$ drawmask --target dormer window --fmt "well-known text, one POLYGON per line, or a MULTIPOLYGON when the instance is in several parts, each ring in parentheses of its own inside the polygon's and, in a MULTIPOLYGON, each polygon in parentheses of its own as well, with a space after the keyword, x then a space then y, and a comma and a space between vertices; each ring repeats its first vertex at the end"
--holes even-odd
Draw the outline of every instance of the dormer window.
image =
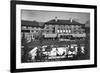
POLYGON ((56 23, 58 20, 58 18, 56 16, 55 19, 56 23))

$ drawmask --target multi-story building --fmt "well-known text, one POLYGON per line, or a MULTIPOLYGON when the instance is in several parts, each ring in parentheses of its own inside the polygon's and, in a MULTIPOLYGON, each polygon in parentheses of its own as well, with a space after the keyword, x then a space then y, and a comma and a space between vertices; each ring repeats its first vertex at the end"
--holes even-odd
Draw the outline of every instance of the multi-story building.
POLYGON ((41 27, 38 22, 34 21, 22 21, 22 33, 21 31, 22 35, 22 38, 24 36, 28 41, 29 39, 29 43, 32 39, 33 41, 35 38, 39 38, 36 36, 41 36, 41 35, 45 37, 43 38, 60 38, 58 39, 64 38, 62 39, 66 38, 64 39, 79 38, 81 37, 84 38, 86 37, 85 28, 85 24, 82 24, 75 21, 71 19, 69 20, 65 20, 57 19, 57 16, 56 18, 44 23, 41 27))
POLYGON ((34 38, 40 35, 43 27, 38 25, 40 24, 39 23, 35 21, 21 21, 21 33, 22 37, 23 37, 29 42, 32 40, 36 39, 34 38))
POLYGON ((75 21, 71 19, 69 20, 65 20, 57 19, 57 16, 56 18, 45 23, 44 24, 44 29, 45 31, 43 35, 47 38, 52 37, 57 37, 55 36, 60 37, 68 36, 77 37, 86 37, 85 28, 85 24, 82 24, 75 21), (51 36, 50 37, 50 35, 51 35, 51 36))

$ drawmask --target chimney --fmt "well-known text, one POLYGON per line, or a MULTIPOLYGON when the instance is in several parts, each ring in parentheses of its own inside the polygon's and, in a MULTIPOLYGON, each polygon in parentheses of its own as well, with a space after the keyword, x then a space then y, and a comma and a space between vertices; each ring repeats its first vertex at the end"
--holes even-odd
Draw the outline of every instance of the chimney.
POLYGON ((71 24, 73 20, 71 17, 70 20, 71 24))
POLYGON ((56 23, 58 20, 58 18, 56 16, 55 19, 56 23))

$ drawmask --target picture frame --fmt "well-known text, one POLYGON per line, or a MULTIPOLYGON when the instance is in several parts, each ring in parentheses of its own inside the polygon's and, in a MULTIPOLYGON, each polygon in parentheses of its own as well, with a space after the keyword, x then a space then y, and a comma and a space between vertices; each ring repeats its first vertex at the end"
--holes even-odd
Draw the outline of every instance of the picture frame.
MULTIPOLYGON (((11 38, 11 45, 10 43, 11 49, 11 72, 21 72, 38 71, 53 70, 72 69, 86 68, 97 67, 97 6, 93 5, 89 5, 73 4, 55 3, 42 2, 26 1, 11 1, 11 31, 11 35, 10 40, 11 38), (78 21, 80 22, 85 22, 87 23, 81 23, 86 25, 82 27, 80 23, 81 31, 83 27, 83 31, 85 28, 85 32, 80 32, 86 34, 85 41, 84 43, 80 45, 80 44, 76 42, 79 42, 84 40, 84 36, 82 39, 79 37, 75 37, 73 41, 72 38, 72 37, 73 36, 69 37, 62 36, 58 34, 55 29, 54 34, 57 33, 57 39, 58 40, 56 45, 50 42, 52 40, 54 42, 56 41, 56 38, 52 37, 54 36, 52 32, 52 34, 49 34, 49 32, 44 35, 46 39, 47 34, 53 38, 54 39, 50 38, 51 39, 50 41, 49 38, 45 41, 45 39, 39 39, 38 35, 34 38, 32 38, 32 34, 35 35, 32 33, 37 31, 35 30, 41 30, 43 36, 44 29, 46 26, 46 24, 51 24, 54 28, 56 28, 56 25, 64 24, 64 25, 64 27, 58 30, 57 28, 57 31, 64 35, 66 34, 64 33, 69 33, 72 35, 71 33, 70 32, 72 31, 71 28, 69 32, 69 28, 71 27, 65 25, 66 24, 70 24, 70 26, 79 24, 78 23, 78 21), (34 42, 31 45, 31 41, 37 41, 39 40, 39 44, 38 42, 39 47, 42 46, 42 50, 46 45, 46 49, 48 47, 47 44, 49 42, 49 47, 53 46, 55 48, 54 46, 56 46, 56 55, 55 57, 51 57, 53 56, 49 54, 51 56, 43 58, 41 56, 42 59, 36 59, 36 58, 37 54, 40 54, 40 52, 38 53, 36 54, 35 58, 31 55, 31 61, 28 57, 28 60, 23 53, 25 54, 25 53, 30 46, 31 48, 31 49, 28 53, 28 55, 30 51, 36 47, 37 44, 34 45, 34 42), (74 46, 72 44, 76 45, 76 47, 81 47, 81 51, 80 52, 84 54, 84 51, 88 52, 88 54, 80 57, 75 56, 75 58, 72 56, 74 56, 72 53, 70 57, 68 53, 66 57, 61 55, 64 54, 59 51, 58 47, 60 45, 62 46, 62 45, 66 46, 63 43, 66 42, 68 43, 69 38, 70 40, 71 44, 69 46, 70 48, 74 46), (22 36, 23 38, 23 32, 25 37, 26 34, 26 36, 28 44, 24 41, 26 43, 23 43, 22 36), (85 44, 86 51, 84 48, 82 51, 82 47, 85 44), (30 30, 29 33, 25 34, 25 33, 29 31, 26 29, 32 30, 32 32, 30 30), (54 16, 54 22, 48 22, 53 19, 54 16), (28 36, 29 34, 29 38, 31 33, 31 38, 32 40, 29 39, 28 36), (25 48, 23 52, 23 46, 24 48, 28 47, 27 48, 25 52, 25 48), (58 44, 59 40, 61 42, 60 44, 58 46, 58 44), (38 23, 35 27, 35 22, 36 24, 38 20, 38 23), (68 30, 67 32, 67 26, 68 27, 69 27, 68 30), (44 40, 45 42, 47 43, 43 44, 44 40), (72 42, 76 41, 73 44, 72 42), (32 23, 31 25, 31 21, 32 19, 32 23), (37 26, 39 23, 39 27, 37 26), (61 41, 62 40, 65 42, 62 42, 61 41), (65 18, 68 17, 69 19, 65 18), (26 21, 29 20, 30 22, 26 21), (57 24, 54 26, 52 25, 57 24), (33 47, 31 46, 35 46, 35 47, 33 47), (86 49, 90 48, 89 49, 89 50, 86 49), (58 23, 61 22, 60 24, 58 23), (59 55, 61 56, 56 56, 59 55), (74 58, 69 58, 72 57, 74 58), (43 24, 43 28, 42 26, 43 24), (25 25, 25 29, 24 27, 25 25), (64 28, 65 26, 66 28, 64 28), (38 38, 36 38, 37 36, 38 38), (22 45, 24 44, 24 46, 22 45), (87 48, 86 46, 87 44, 87 48), (32 59, 33 57, 34 59, 32 59), (32 28, 31 27, 32 25, 32 28), (87 38, 89 39, 86 39, 87 38), (34 39, 36 40, 33 40, 34 39), (86 43, 87 42, 89 43, 86 43), (27 45, 29 46, 26 46, 27 45), (66 58, 63 58, 64 57, 66 58)), ((67 43, 67 47, 65 48, 68 48, 68 44, 67 43)), ((48 27, 45 31, 47 31, 48 27)), ((50 49, 49 52, 50 53, 51 53, 50 49)), ((49 53, 45 51, 47 54, 49 53)), ((75 35, 73 33, 74 37, 75 35)), ((69 53, 69 52, 70 51, 66 52, 69 53)), ((65 51, 64 55, 66 53, 65 51)), ((77 32, 78 33, 79 33, 79 31, 77 32)), ((39 56, 37 57, 38 58, 39 58, 39 56)), ((76 26, 75 28, 77 28, 76 26)), ((44 53, 43 51, 42 53, 44 53)))

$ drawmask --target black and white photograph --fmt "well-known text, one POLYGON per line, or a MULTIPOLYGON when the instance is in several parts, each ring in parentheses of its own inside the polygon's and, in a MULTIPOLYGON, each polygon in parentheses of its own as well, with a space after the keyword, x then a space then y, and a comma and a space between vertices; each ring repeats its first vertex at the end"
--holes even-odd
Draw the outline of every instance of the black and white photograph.
POLYGON ((66 69, 83 68, 92 67, 96 67, 97 65, 96 58, 97 60, 96 51, 97 51, 96 46, 96 6, 68 4, 53 3, 33 2, 27 2, 21 1, 23 2, 18 1, 16 2, 12 2, 12 15, 11 22, 12 20, 11 28, 12 32, 11 51, 11 70, 14 71, 18 72, 25 71, 34 71, 51 70, 66 69))
POLYGON ((21 61, 22 63, 35 62, 42 62, 59 61, 66 61, 71 60, 69 61, 76 60, 85 60, 90 59, 90 24, 90 13, 71 12, 51 11, 33 10, 32 10, 21 10, 21 61))

